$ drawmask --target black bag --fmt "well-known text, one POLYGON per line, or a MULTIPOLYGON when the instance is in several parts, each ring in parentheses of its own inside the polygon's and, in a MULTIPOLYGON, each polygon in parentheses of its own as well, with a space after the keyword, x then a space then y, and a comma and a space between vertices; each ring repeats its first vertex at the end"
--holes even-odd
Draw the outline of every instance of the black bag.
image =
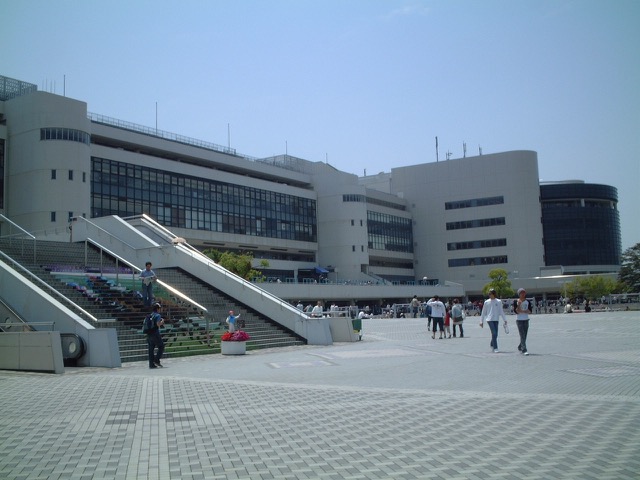
POLYGON ((145 317, 145 318, 143 322, 142 333, 145 334, 150 334, 153 330, 155 326, 155 323, 153 319, 154 314, 150 314, 145 317))

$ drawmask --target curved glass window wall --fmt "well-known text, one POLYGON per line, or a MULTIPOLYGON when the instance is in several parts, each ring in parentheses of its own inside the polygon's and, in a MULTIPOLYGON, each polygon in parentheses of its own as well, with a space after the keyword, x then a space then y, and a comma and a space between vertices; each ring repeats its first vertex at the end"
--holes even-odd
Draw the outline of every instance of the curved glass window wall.
POLYGON ((40 140, 62 140, 78 142, 86 145, 90 145, 90 134, 81 130, 57 127, 40 128, 40 140))
POLYGON ((541 201, 546 265, 619 265, 621 260, 621 239, 619 213, 617 209, 617 188, 605 185, 575 183, 577 184, 559 184, 541 185, 541 201))

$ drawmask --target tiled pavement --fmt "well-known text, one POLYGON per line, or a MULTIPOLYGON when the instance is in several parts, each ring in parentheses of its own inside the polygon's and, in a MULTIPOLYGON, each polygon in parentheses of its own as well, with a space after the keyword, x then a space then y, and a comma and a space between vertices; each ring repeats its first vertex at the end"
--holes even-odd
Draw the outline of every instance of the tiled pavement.
POLYGON ((253 352, 241 357, 208 356, 164 361, 167 368, 150 371, 142 361, 119 369, 70 369, 63 375, 0 371, 0 479, 422 479, 640 479, 640 312, 602 313, 534 316, 529 335, 530 357, 519 355, 514 317, 510 317, 511 335, 499 334, 500 354, 489 352, 489 329, 480 330, 475 317, 465 320, 465 338, 434 340, 426 332, 424 319, 365 320, 363 342, 326 347, 310 346, 253 352))

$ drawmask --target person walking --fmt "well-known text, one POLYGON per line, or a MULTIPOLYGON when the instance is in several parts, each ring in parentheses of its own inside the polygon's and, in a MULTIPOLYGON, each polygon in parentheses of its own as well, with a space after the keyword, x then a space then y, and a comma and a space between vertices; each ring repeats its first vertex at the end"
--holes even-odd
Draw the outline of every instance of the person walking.
POLYGON ((483 329, 485 318, 491 331, 491 347, 495 353, 499 353, 497 338, 498 336, 499 320, 501 316, 506 327, 507 323, 507 320, 503 310, 502 302, 496 297, 496 292, 493 288, 489 290, 489 298, 484 303, 482 309, 480 325, 483 329))
POLYGON ((150 307, 153 301, 153 285, 157 280, 157 276, 151 268, 153 264, 148 260, 145 265, 145 270, 142 271, 139 276, 142 281, 142 294, 145 307, 150 307))
POLYGON ((311 316, 315 318, 322 318, 323 316, 323 302, 319 300, 316 305, 317 306, 314 306, 311 312, 311 316))
POLYGON ((160 361, 163 355, 164 349, 164 343, 159 329, 164 325, 165 321, 160 314, 161 306, 159 303, 155 303, 152 308, 154 309, 150 315, 150 319, 153 325, 147 333, 149 368, 153 369, 156 368, 162 368, 163 366, 160 361))
POLYGON ((516 322, 520 338, 520 344, 518 345, 518 349, 523 355, 527 356, 529 355, 526 344, 527 337, 529 326, 529 314, 532 310, 532 307, 530 303, 526 298, 526 292, 524 288, 519 288, 517 292, 519 297, 516 306, 516 322))
POLYGON ((451 316, 450 312, 451 308, 451 305, 448 301, 445 305, 445 309, 444 328, 445 338, 451 338, 451 331, 450 327, 451 323, 451 316))
POLYGON ((464 307, 460 304, 458 299, 454 299, 453 304, 451 309, 451 313, 453 328, 453 337, 456 338, 456 327, 459 327, 460 333, 460 338, 464 337, 463 327, 464 313, 464 307))
POLYGON ((413 318, 417 318, 420 303, 416 295, 414 295, 410 303, 413 316, 413 318))
POLYGON ((236 322, 237 320, 240 316, 240 314, 236 315, 234 315, 234 311, 230 309, 229 314, 228 318, 227 316, 226 322, 228 325, 229 332, 233 333, 234 332, 236 331, 236 322))
POLYGON ((427 306, 431 308, 431 317, 433 326, 432 333, 432 339, 435 339, 435 334, 439 326, 440 331, 440 335, 439 339, 443 339, 444 327, 444 320, 446 313, 446 309, 444 304, 439 300, 439 296, 436 295, 427 302, 427 306))

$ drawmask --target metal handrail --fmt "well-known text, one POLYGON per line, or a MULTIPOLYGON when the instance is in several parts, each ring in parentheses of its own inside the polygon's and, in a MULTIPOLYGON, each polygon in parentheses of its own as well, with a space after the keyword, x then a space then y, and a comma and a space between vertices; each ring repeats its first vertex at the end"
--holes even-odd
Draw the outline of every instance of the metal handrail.
MULTIPOLYGON (((80 220, 85 222, 104 233, 108 236, 113 238, 117 240, 121 243, 132 249, 136 248, 129 244, 117 237, 116 237, 112 234, 106 230, 88 219, 84 217, 78 216, 80 217, 73 217, 75 222, 76 221, 80 220)), ((86 258, 85 256, 85 260, 86 262, 86 258)))
POLYGON ((174 246, 193 258, 206 264, 208 268, 214 269, 226 276, 231 277, 242 284, 244 287, 249 288, 279 304, 281 308, 288 309, 304 316, 304 312, 301 312, 293 306, 267 291, 258 287, 251 282, 220 266, 196 248, 185 241, 176 242, 173 240, 181 238, 176 235, 151 217, 145 214, 122 218, 126 221, 140 219, 147 226, 160 235, 165 237, 168 243, 171 242, 174 246))
MULTIPOLYGON (((33 254, 34 258, 34 264, 37 263, 36 251, 37 247, 36 241, 36 237, 24 229, 4 215, 0 213, 0 219, 1 219, 9 223, 10 225, 15 227, 32 240, 33 240, 34 244, 33 254)), ((7 236, 11 240, 12 236, 11 234, 7 236)), ((24 249, 23 251, 22 253, 24 253, 24 249)))
POLYGON ((265 297, 278 303, 281 307, 295 312, 304 317, 308 317, 302 312, 287 302, 265 290, 258 287, 253 283, 226 269, 218 265, 211 259, 190 245, 182 243, 175 246, 184 250, 184 253, 199 261, 204 261, 208 268, 214 269, 226 276, 231 277, 242 284, 245 287, 255 291, 265 297))
POLYGON ((237 150, 213 143, 200 140, 153 128, 133 123, 94 113, 88 112, 87 117, 93 122, 148 135, 179 143, 224 153, 235 155, 237 150))
MULTIPOLYGON (((85 241, 85 258, 86 256, 87 244, 90 243, 100 249, 102 255, 103 250, 118 261, 132 269, 132 271, 140 273, 143 270, 115 253, 104 247, 96 241, 88 237, 85 241)), ((203 306, 170 285, 158 279, 157 283, 178 297, 206 313, 208 312, 207 308, 203 306)))
MULTIPOLYGON (((204 261, 208 268, 212 268, 229 277, 233 278, 244 286, 251 289, 277 303, 283 308, 291 310, 295 312, 300 313, 298 309, 267 291, 258 287, 253 283, 226 269, 218 265, 211 259, 205 255, 199 250, 185 241, 175 242, 174 245, 182 250, 187 254, 200 261, 204 261)), ((180 238, 148 215, 144 214, 138 216, 128 217, 123 220, 131 220, 137 218, 141 218, 143 222, 158 233, 163 233, 173 244, 174 240, 180 238)))
POLYGON ((32 282, 38 284, 38 286, 43 287, 51 294, 59 299, 62 299, 62 303, 72 306, 86 316, 93 322, 97 322, 99 319, 75 303, 41 279, 32 272, 11 257, 0 251, 0 255, 2 256, 16 267, 26 274, 26 276, 30 278, 32 282))
POLYGON ((36 326, 41 326, 43 325, 51 327, 51 331, 54 331, 55 327, 55 322, 51 321, 47 322, 25 322, 21 318, 19 322, 6 322, 0 325, 0 333, 13 333, 8 330, 4 330, 13 328, 11 327, 23 328, 27 327, 31 328, 27 331, 39 331, 31 327, 36 326))

